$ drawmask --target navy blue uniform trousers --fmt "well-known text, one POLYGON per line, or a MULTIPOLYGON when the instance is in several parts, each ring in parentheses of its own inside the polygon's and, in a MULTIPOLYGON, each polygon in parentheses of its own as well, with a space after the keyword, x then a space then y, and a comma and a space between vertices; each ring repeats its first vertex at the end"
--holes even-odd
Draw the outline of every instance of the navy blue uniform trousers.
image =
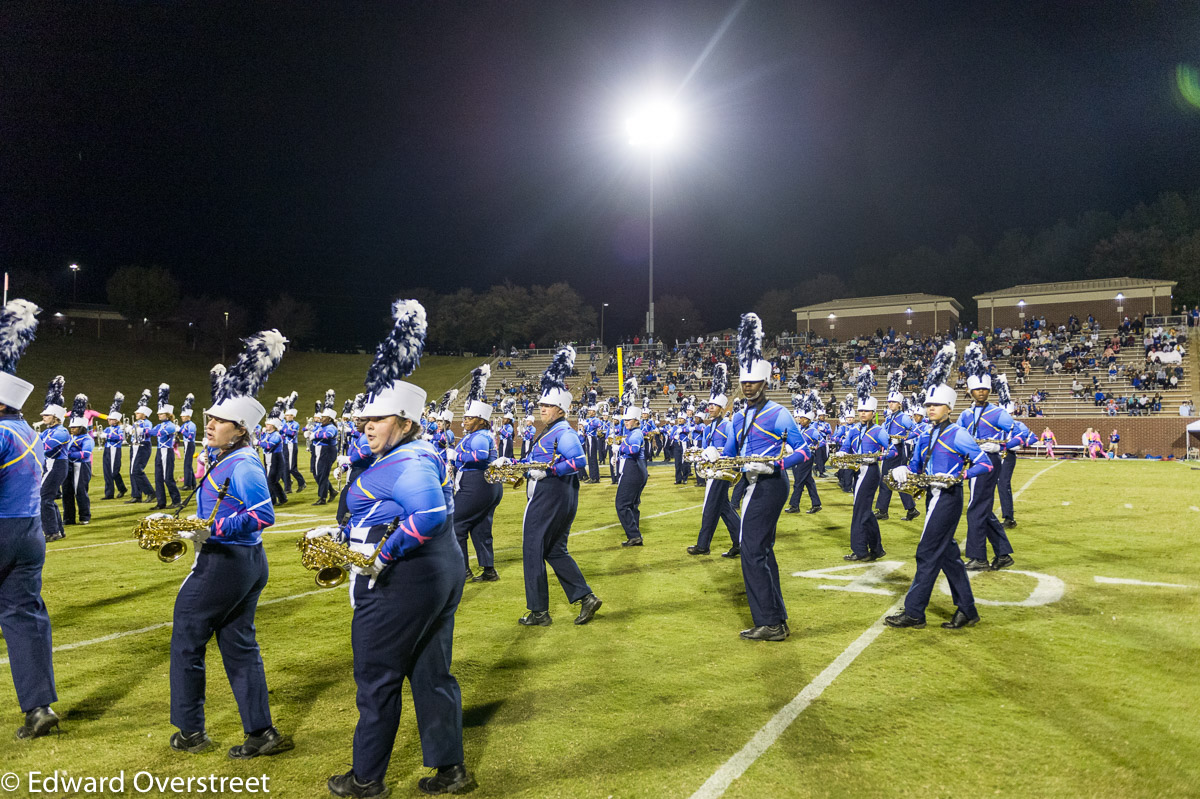
POLYGON ((162 447, 157 449, 155 460, 155 494, 158 508, 165 508, 168 493, 173 504, 180 504, 181 498, 176 482, 174 470, 175 464, 175 455, 173 447, 162 447))
POLYGON ((954 537, 963 510, 962 485, 948 489, 931 491, 927 500, 925 521, 916 552, 916 575, 905 598, 904 613, 912 618, 923 620, 939 571, 946 574, 954 604, 969 617, 974 618, 977 614, 968 575, 960 556, 960 551, 954 537))
POLYGON ((69 464, 65 457, 46 461, 46 470, 43 475, 40 488, 41 508, 41 524, 44 535, 48 536, 64 533, 62 518, 56 500, 69 473, 69 464))
POLYGON ((131 456, 131 470, 130 477, 132 494, 134 499, 148 498, 154 495, 154 490, 146 474, 146 469, 155 446, 152 442, 146 442, 136 446, 136 454, 131 456))
MULTIPOLYGON (((893 492, 886 484, 881 481, 878 487, 876 507, 881 513, 887 513, 893 492)), ((883 468, 885 473, 889 472, 894 468, 908 463, 908 459, 902 454, 894 458, 883 460, 883 468)), ((907 493, 899 492, 901 504, 905 510, 911 510, 915 508, 915 502, 912 496, 907 493)))
MULTIPOLYGON (((449 518, 431 539, 385 569, 371 589, 367 577, 353 576, 351 590, 355 606, 351 630, 359 718, 353 737, 353 772, 360 781, 384 781, 401 718, 404 679, 410 684, 425 767, 433 768, 463 763, 461 691, 451 669, 454 623, 463 588, 462 558, 452 533, 453 520, 449 518)), ((376 526, 368 533, 367 542, 377 544, 386 526, 376 526)))
POLYGON ((814 451, 814 456, 815 464, 814 468, 818 477, 825 477, 826 471, 826 462, 828 458, 828 444, 823 444, 814 451))
POLYGON ((563 477, 550 475, 539 481, 527 483, 527 503, 523 518, 523 567, 527 609, 538 613, 549 610, 548 582, 546 564, 552 568, 570 603, 578 602, 592 592, 567 547, 569 532, 577 511, 579 486, 578 477, 574 475, 563 477))
POLYGON ((788 496, 789 487, 786 471, 777 468, 772 475, 759 475, 755 482, 747 485, 744 495, 739 539, 744 583, 754 625, 778 625, 788 618, 782 595, 778 567, 774 553, 777 522, 788 496))
POLYGON ((866 464, 859 467, 855 483, 850 537, 851 549, 857 556, 883 555, 880 527, 872 508, 876 490, 881 482, 880 470, 878 464, 866 464))
POLYGON ((729 497, 730 485, 728 481, 711 478, 706 481, 701 523, 696 546, 704 550, 709 549, 719 520, 723 521, 729 533, 732 546, 737 548, 741 520, 729 497))
POLYGON ((469 568, 468 536, 473 544, 478 564, 482 568, 494 568, 493 534, 493 514, 503 497, 503 483, 490 484, 485 480, 483 468, 469 468, 459 472, 457 489, 454 496, 454 533, 461 551, 464 570, 469 568))
POLYGON ((335 452, 336 446, 332 444, 321 444, 314 447, 316 453, 315 458, 315 477, 317 484, 318 499, 330 500, 335 498, 335 493, 331 484, 332 474, 336 458, 335 452))
POLYGON ((800 502, 806 488, 813 508, 819 508, 821 504, 813 474, 814 463, 811 458, 798 464, 792 468, 792 474, 794 486, 788 505, 793 508, 799 508, 800 502))
POLYGON ((184 490, 192 490, 196 488, 197 484, 194 469, 195 449, 195 445, 194 441, 188 441, 184 443, 183 466, 183 486, 184 490))
POLYGON ((690 466, 692 465, 684 460, 685 443, 681 442, 673 442, 671 445, 674 458, 675 468, 675 484, 687 484, 690 474, 690 466))
POLYGON ((174 607, 170 655, 171 723, 185 733, 205 730, 205 655, 208 641, 215 635, 225 670, 238 707, 245 733, 257 732, 272 725, 263 663, 255 636, 254 618, 259 597, 268 580, 267 560, 261 545, 245 546, 203 543, 192 570, 181 586, 174 607))
POLYGON ((68 462, 68 477, 64 483, 62 491, 63 501, 63 518, 65 524, 74 524, 78 518, 79 522, 90 521, 91 517, 89 490, 90 481, 92 474, 92 463, 80 462, 68 462))
POLYGON ((103 475, 105 484, 104 499, 113 499, 116 491, 122 494, 126 493, 126 485, 121 471, 122 453, 122 447, 114 447, 105 446, 102 451, 103 461, 103 475))
POLYGON ((600 439, 594 435, 585 437, 585 442, 587 449, 588 479, 591 481, 598 482, 600 477, 599 464, 599 453, 601 452, 600 439))
POLYGON ((1001 457, 999 453, 986 453, 992 465, 992 470, 970 480, 971 494, 966 513, 967 517, 967 533, 965 551, 968 558, 987 560, 987 545, 991 544, 996 557, 1011 554, 1013 549, 1002 526, 993 511, 995 489, 998 480, 1001 457))
POLYGON ((301 473, 298 466, 298 447, 295 439, 284 442, 284 449, 287 454, 287 471, 285 475, 285 492, 291 493, 293 485, 292 481, 294 477, 297 482, 299 490, 303 490, 306 486, 306 482, 301 473))
POLYGON ((1003 518, 1008 519, 1014 519, 1014 505, 1012 487, 1012 478, 1017 459, 1016 452, 1012 450, 1008 450, 1003 453, 997 485, 997 490, 1003 518))
POLYGON ((40 517, 0 518, 0 629, 5 639, 13 682, 22 713, 53 704, 57 699, 53 670, 51 626, 46 606, 41 596, 42 574, 46 548, 40 517))
POLYGON ((641 537, 640 524, 640 501, 648 476, 646 463, 640 458, 623 458, 622 462, 620 478, 615 498, 615 507, 618 518, 626 534, 629 539, 641 537))

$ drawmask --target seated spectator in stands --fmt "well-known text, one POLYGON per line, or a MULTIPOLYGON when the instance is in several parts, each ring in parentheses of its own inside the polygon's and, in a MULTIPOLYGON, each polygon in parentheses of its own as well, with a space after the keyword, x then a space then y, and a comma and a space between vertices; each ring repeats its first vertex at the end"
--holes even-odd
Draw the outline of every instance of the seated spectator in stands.
POLYGON ((1071 390, 1073 398, 1083 398, 1083 394, 1084 386, 1077 378, 1073 378, 1071 385, 1071 390))
POLYGON ((1108 416, 1117 416, 1117 404, 1115 400, 1110 397, 1107 402, 1105 408, 1108 416))
POLYGON ((1094 395, 1094 406, 1099 407, 1103 405, 1105 400, 1105 395, 1101 390, 1097 390, 1094 395))
POLYGON ((1195 414, 1190 400, 1186 400, 1179 406, 1179 415, 1182 417, 1191 417, 1195 414))

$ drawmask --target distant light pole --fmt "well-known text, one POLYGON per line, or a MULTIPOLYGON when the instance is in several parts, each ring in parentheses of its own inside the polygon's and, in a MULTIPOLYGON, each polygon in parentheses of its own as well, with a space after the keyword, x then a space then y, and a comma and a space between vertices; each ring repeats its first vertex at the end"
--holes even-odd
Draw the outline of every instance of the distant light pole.
POLYGON ((72 273, 73 279, 73 286, 72 301, 73 303, 77 302, 77 278, 79 267, 77 263, 73 263, 68 266, 72 273))
POLYGON ((222 337, 222 353, 221 360, 223 364, 226 359, 226 342, 228 333, 229 315, 229 311, 224 311, 224 327, 222 337))
POLYGON ((606 302, 602 303, 600 327, 600 342, 602 349, 604 346, 604 324, 605 310, 610 304, 606 302))
POLYGON ((649 277, 648 310, 646 320, 646 330, 648 338, 654 335, 653 272, 654 254, 654 177, 656 157, 676 139, 679 127, 679 112, 670 98, 660 97, 644 101, 625 121, 629 144, 635 148, 644 150, 649 153, 649 277))

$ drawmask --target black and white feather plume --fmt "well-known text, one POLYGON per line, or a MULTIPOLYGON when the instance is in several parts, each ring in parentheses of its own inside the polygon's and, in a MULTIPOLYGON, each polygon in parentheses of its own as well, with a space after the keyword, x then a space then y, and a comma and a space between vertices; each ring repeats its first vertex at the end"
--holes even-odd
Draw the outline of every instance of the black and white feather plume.
POLYGON ((163 408, 169 404, 170 390, 170 384, 162 383, 158 386, 157 397, 157 408, 159 412, 164 412, 163 408))
POLYGON ((411 375, 417 368, 424 349, 427 330, 426 311, 418 300, 396 300, 392 306, 393 327, 388 336, 377 346, 375 358, 366 375, 365 385, 368 394, 375 396, 395 382, 411 375))
POLYGON ((814 413, 818 416, 825 415, 826 411, 824 402, 821 400, 819 395, 814 391, 812 395, 814 403, 813 406, 814 413))
POLYGON ((0 371, 14 375, 18 363, 29 343, 33 340, 38 322, 36 316, 41 310, 34 303, 21 299, 15 299, 8 302, 0 313, 0 371))
POLYGON ((1005 408, 1011 401, 1011 394, 1006 374, 1001 374, 996 377, 996 382, 997 400, 1000 407, 1005 408))
POLYGON ((965 349, 964 354, 963 367, 969 379, 971 377, 982 378, 988 374, 988 366, 986 362, 982 348, 977 342, 972 341, 965 349))
POLYGON ((487 402, 486 391, 486 385, 490 377, 490 365, 484 364, 472 370, 471 375, 471 381, 467 397, 467 402, 487 402))
POLYGON ((323 405, 321 400, 314 400, 314 415, 318 416, 322 415, 323 405))
POLYGON ((739 363, 744 370, 749 370, 755 361, 762 360, 762 345, 764 334, 761 320, 756 313, 746 313, 741 316, 738 334, 737 351, 739 363))
POLYGON ((728 369, 726 363, 720 362, 714 365, 713 372, 712 383, 710 391, 710 399, 715 399, 719 397, 727 395, 729 386, 728 369))
POLYGON ((181 413, 191 412, 193 409, 194 400, 195 400, 194 394, 188 393, 186 396, 182 405, 181 413))
POLYGON ((140 394, 137 405, 138 408, 147 408, 148 410, 151 400, 151 391, 148 389, 144 389, 140 394))
POLYGON ((645 395, 642 400, 642 408, 643 412, 648 413, 650 410, 650 395, 645 395))
POLYGON ((331 411, 335 408, 336 396, 334 389, 327 389, 323 402, 322 411, 326 410, 331 411))
POLYGON ((79 392, 74 398, 70 416, 74 419, 83 419, 88 406, 88 396, 79 392))
POLYGON ((210 383, 211 399, 214 404, 218 402, 218 396, 221 383, 226 373, 226 368, 223 364, 217 363, 210 370, 210 383))
POLYGON ((348 416, 351 414, 353 407, 353 399, 348 399, 343 402, 342 415, 344 416, 348 416))
POLYGON ((501 409, 503 413, 513 413, 515 410, 516 400, 512 397, 508 397, 501 402, 501 409))
POLYGON ((567 391, 567 380, 573 371, 576 354, 575 349, 568 344, 560 348, 543 374, 540 383, 540 392, 543 397, 553 390, 567 391))
POLYGON ((457 397, 458 393, 458 389, 452 389, 444 393, 438 405, 438 413, 442 414, 446 412, 457 397))
POLYGON ((60 375, 51 379, 48 384, 45 400, 45 407, 55 406, 64 407, 65 401, 63 391, 65 384, 65 378, 60 375))
POLYGON ((287 408, 287 402, 285 397, 278 397, 277 398, 271 412, 268 416, 268 420, 282 420, 284 414, 287 408))
POLYGON ((242 340, 246 347, 238 360, 221 378, 216 401, 220 402, 238 396, 256 397, 272 371, 277 367, 283 356, 288 340, 276 329, 259 332, 242 340))
POLYGON ((924 394, 921 398, 922 402, 929 397, 938 385, 949 384, 957 354, 954 343, 947 343, 935 355, 923 384, 924 394))
POLYGON ((860 402, 870 399, 875 383, 873 371, 870 366, 865 365, 860 368, 856 378, 856 393, 857 397, 860 402))
POLYGON ((904 370, 896 370, 889 373, 888 384, 888 391, 889 397, 892 395, 902 393, 904 376, 904 370))
POLYGON ((621 404, 628 406, 632 406, 638 399, 638 386, 636 377, 630 377, 625 380, 625 384, 621 399, 621 404))
POLYGON ((292 391, 286 398, 286 409, 294 411, 296 408, 296 402, 298 398, 298 394, 296 391, 292 391))
POLYGON ((798 412, 802 410, 805 396, 800 393, 795 393, 791 395, 793 411, 798 412))
POLYGON ((360 415, 366 403, 367 397, 366 392, 356 394, 352 408, 352 415, 360 415))
POLYGON ((114 396, 110 406, 109 414, 119 414, 121 410, 125 398, 122 392, 117 391, 114 396))

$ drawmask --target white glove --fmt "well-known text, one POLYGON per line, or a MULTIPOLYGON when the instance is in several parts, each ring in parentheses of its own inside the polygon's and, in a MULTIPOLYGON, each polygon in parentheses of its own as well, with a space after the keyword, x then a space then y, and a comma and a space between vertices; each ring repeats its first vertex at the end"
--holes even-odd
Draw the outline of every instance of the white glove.
POLYGON ((710 445, 702 451, 701 455, 704 460, 710 462, 714 462, 720 458, 720 453, 715 446, 710 445))
POLYGON ((526 471, 525 475, 526 481, 535 482, 539 481, 547 476, 547 472, 545 470, 537 469, 526 471))
MULTIPOLYGON (((939 481, 935 480, 936 481, 931 481, 930 486, 934 488, 943 489, 949 489, 951 484, 948 482, 939 481)), ((944 473, 941 473, 933 475, 934 478, 950 478, 950 475, 944 473)))
POLYGON ((902 485, 906 482, 910 474, 910 469, 906 466, 902 465, 896 467, 891 470, 891 474, 894 480, 897 484, 902 485))
POLYGON ((368 589, 372 589, 377 579, 383 571, 389 564, 383 560, 382 556, 377 556, 375 560, 367 567, 363 567, 353 564, 350 565, 351 572, 357 575, 369 577, 368 589))
POLYGON ((347 470, 350 466, 350 459, 348 455, 342 455, 337 457, 337 464, 342 468, 347 470))
POLYGON ((752 462, 743 465, 742 471, 747 474, 756 475, 769 475, 775 472, 775 463, 762 463, 752 462))
POLYGON ((980 444, 980 448, 985 452, 992 453, 998 453, 1001 449, 1001 444, 998 442, 988 442, 986 443, 980 444))
POLYGON ((491 464, 492 466, 501 467, 506 466, 512 463, 512 460, 506 457, 502 456, 495 459, 491 464))
POLYGON ((164 513, 153 513, 144 518, 148 521, 151 520, 170 518, 170 514, 164 513))
POLYGON ((179 534, 181 538, 191 540, 197 544, 203 544, 211 535, 211 530, 209 526, 199 530, 193 530, 183 531, 179 534))
POLYGON ((336 541, 340 541, 343 537, 341 528, 330 525, 315 528, 309 531, 305 535, 306 538, 311 539, 323 537, 328 537, 336 541))

